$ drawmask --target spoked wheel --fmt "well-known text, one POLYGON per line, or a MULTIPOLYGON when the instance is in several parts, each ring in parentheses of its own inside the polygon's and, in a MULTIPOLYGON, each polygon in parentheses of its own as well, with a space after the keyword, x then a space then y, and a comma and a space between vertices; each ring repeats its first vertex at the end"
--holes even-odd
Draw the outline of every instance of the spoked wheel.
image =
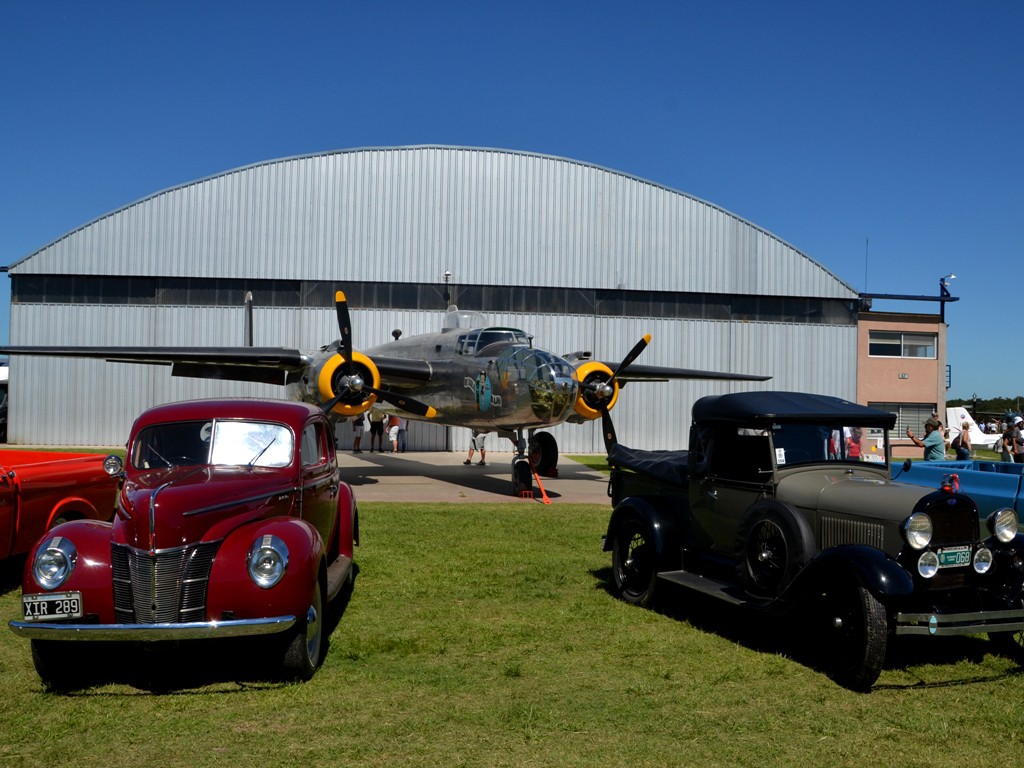
POLYGON ((647 606, 651 605, 654 598, 657 579, 657 559, 650 525, 637 517, 628 517, 617 526, 612 539, 612 571, 615 593, 625 601, 634 605, 647 606))
POLYGON ((283 660, 283 672, 286 677, 292 679, 309 680, 322 663, 325 640, 325 633, 323 595, 319 580, 317 578, 310 605, 304 617, 295 623, 283 660))
POLYGON ((783 530, 775 520, 763 519, 755 523, 749 534, 746 553, 746 567, 752 585, 756 591, 765 594, 772 594, 780 588, 787 572, 790 555, 790 545, 783 530))
POLYGON ((820 593, 821 599, 819 617, 822 642, 819 649, 828 656, 823 660, 830 677, 841 685, 855 691, 868 691, 878 678, 885 660, 888 638, 888 627, 885 609, 864 585, 858 573, 849 573, 830 582, 820 593))
POLYGON ((752 593, 763 596, 772 597, 778 596, 807 561, 813 547, 795 514, 785 507, 776 505, 753 507, 738 530, 737 551, 737 575, 741 583, 752 593))

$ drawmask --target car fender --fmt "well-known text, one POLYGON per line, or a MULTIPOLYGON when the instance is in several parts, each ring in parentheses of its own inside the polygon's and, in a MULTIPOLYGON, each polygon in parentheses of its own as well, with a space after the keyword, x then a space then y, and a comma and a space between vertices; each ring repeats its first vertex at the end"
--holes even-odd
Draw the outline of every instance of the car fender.
POLYGON ((681 547, 677 515, 660 505, 656 505, 642 497, 630 496, 620 501, 613 510, 603 544, 603 551, 611 551, 613 534, 620 521, 631 515, 639 517, 650 525, 653 542, 661 570, 677 568, 679 563, 667 562, 671 558, 678 558, 681 547))
POLYGON ((790 589, 813 589, 816 582, 839 570, 852 570, 859 574, 866 588, 878 597, 895 597, 911 595, 914 591, 914 582, 910 573, 894 559, 881 550, 865 545, 842 545, 827 549, 814 557, 800 573, 790 589))
POLYGON ((53 526, 56 521, 61 519, 70 520, 85 518, 98 520, 112 518, 114 510, 113 505, 106 513, 101 513, 89 499, 79 496, 69 496, 63 498, 52 508, 47 521, 47 527, 53 526))
POLYGON ((345 482, 339 483, 337 503, 338 522, 337 529, 338 553, 350 558, 354 556, 353 548, 359 544, 358 512, 354 494, 351 487, 345 482))
POLYGON ((218 550, 211 569, 207 591, 207 618, 212 621, 228 618, 239 619, 283 615, 305 616, 324 557, 324 545, 317 530, 308 522, 294 518, 272 518, 246 524, 231 532, 225 539, 218 550), (248 572, 248 558, 253 545, 265 536, 274 536, 284 542, 288 550, 288 560, 284 576, 271 588, 262 588, 253 581, 248 572))
POLYGON ((114 615, 110 555, 113 523, 83 519, 66 522, 51 529, 38 540, 29 552, 25 562, 22 580, 23 594, 39 594, 48 592, 38 585, 32 575, 33 564, 40 548, 55 537, 64 537, 73 543, 77 554, 75 565, 70 576, 55 592, 77 591, 82 593, 83 609, 86 615, 96 615, 102 623, 112 621, 114 615))

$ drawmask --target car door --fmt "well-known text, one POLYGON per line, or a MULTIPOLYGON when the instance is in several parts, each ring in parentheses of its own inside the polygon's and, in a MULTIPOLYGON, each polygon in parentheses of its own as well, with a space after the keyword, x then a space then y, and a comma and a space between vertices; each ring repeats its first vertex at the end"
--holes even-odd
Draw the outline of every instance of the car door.
POLYGON ((699 545, 718 554, 731 556, 735 553, 737 530, 750 506, 768 494, 771 486, 772 468, 769 439, 766 431, 742 428, 731 425, 721 425, 695 438, 703 443, 699 448, 702 459, 690 481, 690 502, 693 525, 693 534, 699 545))
POLYGON ((329 546, 336 522, 335 508, 338 485, 336 456, 328 444, 329 430, 325 420, 319 419, 306 423, 301 438, 300 445, 302 496, 301 516, 317 528, 325 544, 329 546))

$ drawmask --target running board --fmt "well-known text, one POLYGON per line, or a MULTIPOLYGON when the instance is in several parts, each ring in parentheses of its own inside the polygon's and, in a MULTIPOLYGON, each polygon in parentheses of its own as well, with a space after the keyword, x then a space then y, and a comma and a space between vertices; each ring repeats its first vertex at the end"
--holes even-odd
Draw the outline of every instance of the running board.
POLYGON ((349 579, 353 566, 352 558, 340 554, 337 559, 328 567, 327 574, 327 603, 334 599, 349 579))
POLYGON ((743 606, 755 608, 763 608, 768 606, 774 601, 767 599, 752 597, 735 584, 725 582, 683 570, 659 572, 658 578, 673 583, 681 585, 687 588, 723 601, 736 606, 743 606))

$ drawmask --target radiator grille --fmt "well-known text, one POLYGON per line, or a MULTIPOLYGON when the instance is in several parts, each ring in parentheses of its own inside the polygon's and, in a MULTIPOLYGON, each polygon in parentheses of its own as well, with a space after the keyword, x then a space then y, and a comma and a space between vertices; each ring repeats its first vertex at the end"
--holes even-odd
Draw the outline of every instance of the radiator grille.
POLYGON ((115 612, 118 622, 146 624, 202 621, 205 615, 208 579, 219 541, 162 551, 155 554, 123 545, 112 544, 112 562, 115 612))
POLYGON ((977 540, 979 535, 979 526, 977 513, 971 505, 963 503, 943 503, 934 505, 926 510, 933 522, 934 531, 932 540, 933 546, 973 542, 977 540))

